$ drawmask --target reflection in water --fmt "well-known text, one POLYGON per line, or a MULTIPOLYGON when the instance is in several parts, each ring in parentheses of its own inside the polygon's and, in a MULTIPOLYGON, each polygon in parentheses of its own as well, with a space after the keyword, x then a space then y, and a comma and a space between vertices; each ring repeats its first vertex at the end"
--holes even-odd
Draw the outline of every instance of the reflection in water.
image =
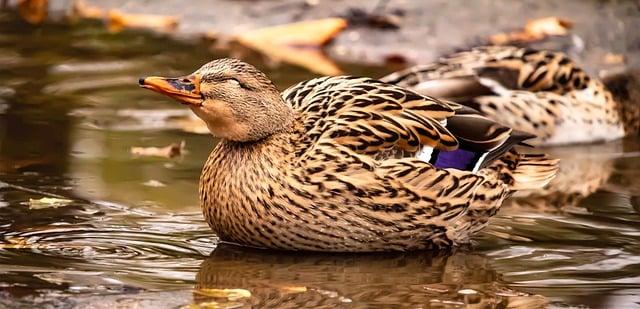
MULTIPOLYGON (((503 206, 503 213, 514 212, 525 210, 540 212, 550 212, 565 211, 569 208, 577 206, 584 199, 595 192, 605 184, 614 172, 614 166, 619 157, 624 157, 625 147, 624 148, 625 139, 611 142, 599 144, 566 146, 562 147, 545 149, 546 153, 555 158, 560 159, 560 168, 555 178, 542 190, 518 192, 516 196, 503 206)), ((633 152, 639 150, 637 143, 628 143, 626 152, 633 152)), ((640 188, 640 179, 638 179, 636 185, 640 188)), ((633 141, 633 137, 625 141, 633 141)))
POLYGON ((459 252, 448 255, 429 253, 349 254, 291 253, 249 249, 221 244, 202 264, 196 278, 197 282, 194 298, 195 303, 222 302, 226 301, 261 308, 299 308, 303 306, 311 308, 322 307, 326 308, 349 304, 358 307, 376 306, 437 307, 447 307, 467 305, 471 308, 543 308, 548 301, 543 297, 512 290, 504 284, 485 256, 477 254, 459 252), (210 294, 210 289, 240 289, 249 291, 242 297, 222 297, 210 294))
MULTIPOLYGON (((91 23, 70 27, 52 25, 36 28, 21 24, 8 15, 0 16, 0 131, 0 307, 32 307, 36 305, 58 307, 117 307, 124 303, 144 308, 177 307, 191 303, 228 306, 253 304, 298 307, 304 304, 362 307, 369 305, 444 307, 496 308, 570 304, 597 307, 628 307, 640 303, 640 229, 637 224, 640 213, 640 142, 637 137, 606 144, 547 150, 563 160, 561 174, 546 190, 515 198, 503 208, 471 250, 447 255, 425 253, 362 255, 335 255, 280 253, 220 246, 204 222, 197 206, 197 183, 200 169, 214 142, 208 135, 193 134, 182 126, 188 112, 160 97, 138 89, 136 79, 143 74, 181 75, 209 60, 225 55, 211 53, 205 44, 186 45, 132 31, 111 35, 91 23), (185 139, 188 153, 173 160, 131 156, 131 146, 162 146, 185 139), (30 199, 39 199, 52 193, 74 201, 69 205, 56 208, 33 209, 28 206, 30 199), (161 188, 144 186, 151 179, 167 184, 161 188)), ((256 58, 246 60, 259 65, 281 88, 314 76, 294 67, 267 68, 256 58)), ((351 75, 384 76, 383 68, 342 67, 351 75)))

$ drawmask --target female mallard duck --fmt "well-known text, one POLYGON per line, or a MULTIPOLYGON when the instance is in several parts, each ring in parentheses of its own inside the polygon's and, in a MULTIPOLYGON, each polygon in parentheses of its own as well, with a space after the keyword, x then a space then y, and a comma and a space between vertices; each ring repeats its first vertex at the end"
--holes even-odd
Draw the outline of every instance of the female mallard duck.
POLYGON ((383 77, 383 81, 412 89, 420 93, 457 100, 480 111, 486 116, 504 125, 538 136, 534 144, 552 145, 613 140, 631 134, 637 133, 640 126, 640 103, 616 100, 601 82, 589 76, 563 53, 504 46, 478 47, 470 51, 458 53, 431 64, 417 66, 383 77))
POLYGON ((511 147, 531 136, 516 133, 456 104, 442 101, 372 79, 347 76, 318 78, 296 84, 281 94, 267 76, 249 64, 234 59, 219 59, 206 64, 191 75, 179 78, 147 77, 139 81, 143 87, 165 94, 190 107, 207 125, 212 134, 221 139, 206 162, 200 181, 200 200, 206 220, 221 239, 249 246, 294 250, 335 251, 369 251, 408 250, 449 247, 467 242, 470 235, 480 230, 497 211, 505 197, 513 190, 537 188, 546 184, 556 173, 556 162, 541 155, 518 155, 511 147))

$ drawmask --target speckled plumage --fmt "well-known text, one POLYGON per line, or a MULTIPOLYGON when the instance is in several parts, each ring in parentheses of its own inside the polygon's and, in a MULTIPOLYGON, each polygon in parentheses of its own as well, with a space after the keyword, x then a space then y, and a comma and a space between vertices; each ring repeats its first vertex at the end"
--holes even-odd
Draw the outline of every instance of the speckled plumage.
POLYGON ((413 89, 421 93, 447 97, 477 109, 490 118, 504 125, 539 136, 533 143, 546 145, 590 142, 615 139, 631 134, 637 133, 640 126, 640 103, 617 101, 601 82, 591 77, 563 53, 547 51, 539 51, 522 48, 505 46, 489 46, 451 55, 431 64, 420 65, 383 77, 384 81, 413 89))
MULTIPOLYGON (((556 173, 556 162, 541 155, 520 155, 512 150, 477 173, 453 169, 440 169, 414 156, 422 147, 434 147, 443 151, 457 149, 460 138, 446 128, 446 122, 464 110, 461 106, 420 95, 408 90, 367 78, 343 76, 318 78, 292 86, 282 94, 282 99, 293 111, 286 125, 264 138, 248 141, 221 140, 212 152, 203 169, 200 185, 200 199, 204 215, 213 230, 224 240, 249 246, 293 250, 334 251, 379 251, 445 248, 467 243, 470 237, 485 226, 489 218, 497 212, 502 202, 513 190, 536 188, 545 185, 556 173)), ((512 131, 498 130, 499 136, 487 131, 488 140, 499 139, 511 148, 507 140, 512 131)))

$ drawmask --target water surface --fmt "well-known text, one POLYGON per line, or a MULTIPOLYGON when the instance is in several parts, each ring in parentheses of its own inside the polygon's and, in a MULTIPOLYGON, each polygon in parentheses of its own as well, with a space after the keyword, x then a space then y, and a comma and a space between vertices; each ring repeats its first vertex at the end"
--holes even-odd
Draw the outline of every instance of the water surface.
MULTIPOLYGON (((109 34, 98 24, 28 26, 5 14, 0 19, 0 307, 26 306, 85 307, 120 305, 150 307, 177 307, 193 305, 229 307, 361 307, 379 305, 433 308, 472 306, 479 308, 588 306, 593 308, 638 306, 640 298, 640 142, 636 137, 601 145, 549 149, 545 151, 563 159, 562 172, 548 191, 514 196, 468 250, 446 253, 374 254, 305 254, 250 250, 220 244, 203 221, 197 203, 197 181, 202 164, 215 142, 209 135, 192 133, 199 128, 184 108, 160 96, 136 87, 139 75, 181 75, 192 71, 203 63, 227 54, 213 50, 207 42, 179 43, 154 34, 138 32, 109 34), (185 154, 175 158, 135 157, 129 150, 135 146, 162 146, 185 140, 185 154), (35 201, 47 197, 71 200, 62 204, 40 205, 35 201)), ((255 54, 246 59, 267 72, 281 89, 314 75, 296 67, 265 62, 255 54)), ((389 69, 341 65, 348 74, 379 76, 389 69)))

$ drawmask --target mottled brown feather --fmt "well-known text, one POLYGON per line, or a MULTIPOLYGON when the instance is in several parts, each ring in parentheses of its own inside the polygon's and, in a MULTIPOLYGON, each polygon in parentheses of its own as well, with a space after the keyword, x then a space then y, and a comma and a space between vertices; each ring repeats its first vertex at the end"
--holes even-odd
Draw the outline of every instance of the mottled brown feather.
POLYGON ((591 77, 574 62, 563 53, 506 46, 487 46, 447 56, 434 63, 416 66, 384 77, 383 81, 410 88, 421 93, 439 95, 459 100, 472 107, 477 109, 490 118, 509 127, 539 136, 537 144, 563 144, 615 139, 627 134, 637 133, 640 122, 640 117, 629 117, 625 115, 640 115, 640 104, 624 104, 615 100, 611 93, 600 81, 591 77), (585 134, 576 134, 581 130, 585 134))

